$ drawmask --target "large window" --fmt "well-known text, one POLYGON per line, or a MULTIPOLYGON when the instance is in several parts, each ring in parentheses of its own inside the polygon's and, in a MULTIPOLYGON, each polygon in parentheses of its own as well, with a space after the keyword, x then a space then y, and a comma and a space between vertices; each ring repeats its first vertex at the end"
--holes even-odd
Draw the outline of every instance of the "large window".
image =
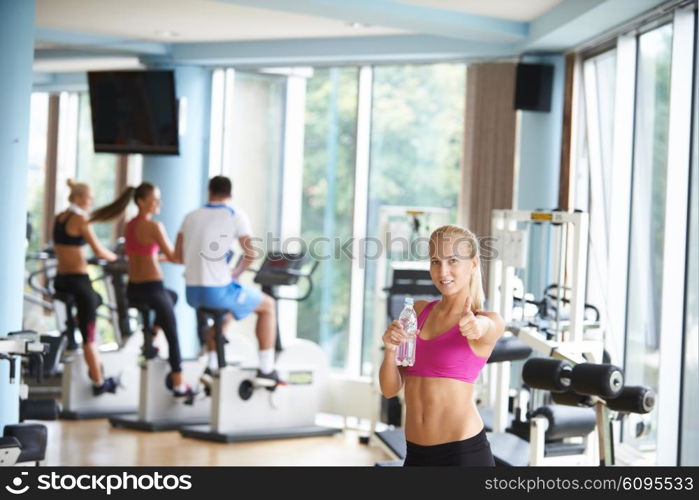
MULTIPOLYGON (((438 224, 456 220, 459 190, 465 77, 465 65, 440 64, 436 65, 392 66, 369 68, 317 69, 307 81, 301 235, 314 256, 323 256, 313 281, 317 284, 309 300, 299 304, 298 336, 318 342, 326 352, 332 366, 353 374, 371 376, 375 359, 377 328, 386 323, 385 287, 392 254, 383 246, 387 226, 399 219, 411 228, 412 220, 407 210, 418 207, 426 213, 418 216, 424 224, 414 235, 426 236, 438 224), (353 258, 362 261, 358 273, 343 247, 352 238, 362 240, 352 248, 353 258), (355 199, 355 193, 369 192, 366 203, 355 199), (369 140, 366 152, 358 147, 361 136, 369 140), (358 218, 366 220, 366 232, 358 218)), ((420 259, 416 253, 406 257, 400 259, 420 259)))
POLYGON ((346 368, 349 341, 348 332, 350 310, 351 262, 346 254, 336 251, 340 247, 335 243, 348 241, 353 235, 355 145, 358 90, 358 68, 331 68, 318 70, 307 80, 303 178, 301 235, 311 251, 322 258, 314 277, 315 287, 309 299, 299 304, 297 331, 298 337, 313 340, 321 345, 333 367, 346 368))
MULTIPOLYGON (((280 224, 281 191, 285 117, 284 113, 286 80, 285 76, 245 72, 222 68, 213 71, 212 80, 208 176, 227 175, 233 182, 233 205, 247 214, 250 220, 253 238, 261 238, 262 242, 255 241, 256 249, 269 251, 267 235, 279 236, 280 224)), ((288 301, 279 301, 278 305, 280 330, 283 341, 289 333, 288 301)), ((235 324, 236 332, 254 338, 256 315, 251 316, 235 324)), ((240 280, 247 285, 256 286, 253 273, 244 273, 240 280)), ((236 261, 243 251, 236 244, 236 261)), ((261 258, 253 268, 258 267, 262 262, 261 258)))
POLYGON ((588 269, 587 300, 601 307, 606 344, 613 363, 623 366, 627 385, 646 385, 656 392, 658 404, 648 415, 626 417, 621 433, 620 457, 640 456, 644 462, 665 465, 697 463, 697 370, 697 225, 696 174, 696 118, 692 129, 692 90, 698 83, 692 68, 696 55, 695 38, 696 12, 690 8, 679 8, 643 23, 615 39, 616 47, 583 60, 578 122, 582 124, 576 148, 576 206, 590 211, 590 239, 588 269))
MULTIPOLYGON (((88 93, 80 93, 79 98, 78 134, 77 139, 77 180, 84 182, 91 186, 93 192, 95 208, 112 202, 116 196, 117 174, 117 155, 109 153, 95 153, 93 143, 90 101, 88 93)), ((96 236, 104 245, 111 246, 114 232, 112 223, 106 224, 95 224, 94 228, 96 236)))
MULTIPOLYGON (((636 108, 635 143, 633 172, 628 292, 625 376, 628 383, 647 385, 657 392, 659 383, 661 318, 663 258, 663 246, 665 231, 666 180, 667 173, 670 87, 670 68, 672 48, 672 25, 668 24, 639 36, 636 108)), ((638 443, 639 448, 651 449, 655 447, 657 412, 652 412, 651 432, 638 443)))
MULTIPOLYGON (((616 50, 612 49, 583 62, 584 91, 583 98, 585 105, 581 110, 585 118, 580 150, 578 154, 578 176, 576 180, 576 207, 588 211, 590 218, 589 230, 588 259, 587 301, 597 307, 608 334, 623 336, 623 332, 617 332, 610 330, 609 316, 624 313, 608 309, 608 290, 607 286, 608 266, 610 253, 612 205, 611 200, 612 186, 616 60, 616 50)), ((621 357, 610 347, 614 344, 610 342, 607 347, 619 363, 621 357)))
MULTIPOLYGON (((361 371, 363 375, 371 375, 377 347, 376 339, 387 323, 384 287, 389 286, 391 260, 428 260, 421 252, 400 252, 393 256, 388 247, 380 248, 378 242, 386 243, 387 231, 392 225, 392 220, 413 222, 412 216, 406 212, 412 208, 418 208, 424 213, 417 216, 419 226, 406 234, 408 242, 411 236, 426 237, 438 224, 456 221, 460 179, 464 114, 465 66, 461 64, 441 64, 435 65, 395 66, 378 67, 374 69, 367 231, 368 240, 377 243, 367 246, 364 292, 364 320, 361 371), (445 210, 446 215, 440 218, 439 209, 434 214, 429 211, 431 207, 445 210)), ((400 236, 394 226, 394 236, 400 236)))
POLYGON ((212 104, 212 134, 209 174, 230 176, 234 184, 234 203, 249 214, 255 236, 262 237, 266 230, 278 235, 279 229, 279 208, 281 169, 281 162, 284 102, 284 78, 279 76, 239 72, 229 69, 215 71, 213 78, 213 99, 217 101, 212 104), (267 200, 261 207, 260 200, 267 200))
MULTIPOLYGON (((89 99, 86 92, 63 92, 54 96, 44 93, 33 93, 31 104, 28 181, 28 219, 32 226, 32 233, 27 250, 35 251, 51 241, 51 223, 53 215, 64 210, 68 205, 69 188, 66 181, 70 178, 89 184, 93 191, 96 207, 111 202, 120 189, 116 154, 94 154, 89 99), (57 128, 49 125, 49 108, 50 98, 57 99, 57 128), (57 145, 56 156, 47 160, 47 144, 54 141, 57 145), (52 201, 52 206, 45 206, 46 201, 52 201), (48 236, 49 242, 44 240, 44 236, 48 236)), ((36 304, 42 298, 27 288, 26 292, 33 297, 25 299, 24 326, 42 331, 54 328, 52 318, 36 304)), ((94 229, 98 237, 105 246, 111 246, 115 235, 115 225, 111 224, 97 224, 94 229)), ((131 164, 126 181, 131 183, 141 178, 141 156, 134 155, 128 158, 131 164)), ((97 328, 104 342, 114 339, 113 329, 108 321, 100 317, 97 328)), ((103 281, 95 281, 94 286, 104 299, 108 299, 103 281)), ((26 267, 27 273, 34 271, 39 264, 28 259, 26 267)), ((102 273, 91 265, 88 271, 94 279, 102 273)))
MULTIPOLYGON (((278 68, 252 73, 220 68, 213 71, 209 175, 222 173, 234 179, 235 203, 250 214, 255 236, 286 237, 281 248, 292 251, 298 248, 290 239, 300 237, 306 250, 320 262, 313 277, 314 289, 306 300, 296 303, 282 301, 278 304, 282 342, 294 336, 319 343, 333 368, 351 375, 371 375, 376 345, 374 322, 385 322, 383 290, 385 275, 377 275, 377 269, 387 264, 383 253, 359 265, 364 248, 355 242, 382 236, 381 214, 398 206, 419 207, 439 215, 421 228, 422 234, 438 224, 455 220, 459 187, 465 83, 465 64, 441 64, 408 66, 321 68, 278 68), (259 200, 280 200, 276 203, 261 204, 259 200)), ((261 247, 276 246, 275 240, 266 238, 261 247)), ((281 290, 283 296, 295 295, 293 290, 281 290)), ((243 280, 253 280, 251 275, 243 275, 243 280)), ((248 328, 240 323, 239 331, 248 328)))

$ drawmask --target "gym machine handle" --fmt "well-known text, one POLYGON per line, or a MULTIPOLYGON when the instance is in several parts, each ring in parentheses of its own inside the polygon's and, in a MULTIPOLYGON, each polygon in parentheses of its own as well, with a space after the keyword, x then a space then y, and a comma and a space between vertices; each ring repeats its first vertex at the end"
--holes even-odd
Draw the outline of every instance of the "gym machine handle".
POLYGON ((44 364, 44 360, 43 353, 34 353, 29 356, 30 359, 34 359, 36 363, 36 379, 37 383, 42 383, 43 379, 44 364))
POLYGON ((15 364, 14 364, 12 356, 2 353, 0 353, 0 360, 8 360, 10 367, 9 375, 9 379, 10 383, 14 383, 15 375, 16 377, 15 368, 15 364))
POLYGON ((277 300, 286 300, 297 301, 299 302, 305 300, 310 296, 314 289, 312 281, 309 276, 302 274, 298 274, 289 272, 288 274, 293 274, 305 279, 308 283, 308 287, 306 291, 303 295, 295 297, 287 296, 279 296, 275 294, 274 298, 277 300))
POLYGON ((47 282, 49 281, 47 272, 57 267, 57 264, 50 264, 52 265, 47 265, 31 273, 28 278, 28 284, 32 290, 42 295, 52 295, 52 291, 47 287, 42 286, 36 283, 37 276, 42 275, 47 275, 47 282))
MULTIPOLYGON (((546 302, 549 300, 559 300, 564 304, 569 304, 571 300, 564 297, 558 297, 554 295, 551 295, 546 292, 544 298, 540 301, 535 300, 513 295, 513 299, 514 303, 522 304, 522 303, 534 305, 539 309, 539 317, 547 317, 546 310, 549 307, 555 310, 556 309, 555 305, 546 302)), ((592 321, 599 322, 602 315, 597 307, 591 304, 585 303, 583 309, 592 311, 595 315, 595 319, 592 321)), ((391 288, 386 288, 385 291, 391 288)))
POLYGON ((23 329, 25 330, 19 330, 10 332, 9 331, 7 335, 8 337, 13 336, 20 336, 24 335, 29 334, 34 338, 38 339, 38 335, 37 331, 28 329, 23 329))
MULTIPOLYGON (((544 293, 544 297, 547 297, 552 300, 559 300, 565 304, 570 304, 570 300, 563 295, 559 296, 554 294, 548 293, 552 290, 563 290, 564 293, 573 289, 567 286, 561 286, 556 284, 552 284, 545 288, 544 293)), ((600 312, 598 308, 592 304, 584 303, 584 309, 593 311, 595 313, 595 317, 594 321, 599 322, 601 318, 600 312)), ((555 306, 551 305, 553 306, 555 310, 555 306)))
MULTIPOLYGON (((275 294, 274 298, 277 300, 288 300, 301 302, 307 299, 312 293, 314 288, 312 280, 310 279, 317 267, 319 263, 317 260, 313 260, 309 270, 305 271, 297 269, 290 269, 284 270, 284 274, 305 279, 308 283, 308 287, 306 291, 303 295, 295 297, 285 296, 279 296, 275 294)), ((250 271, 257 274, 260 270, 255 268, 247 268, 246 271, 250 271)), ((290 286, 299 286, 297 284, 290 286)))
MULTIPOLYGON (((303 301, 307 299, 311 294, 313 290, 313 284, 311 280, 309 275, 301 275, 300 277, 304 278, 308 283, 308 287, 306 293, 299 297, 277 297, 278 300, 286 300, 303 301)), ((317 265, 317 261, 312 265, 314 270, 317 265)))

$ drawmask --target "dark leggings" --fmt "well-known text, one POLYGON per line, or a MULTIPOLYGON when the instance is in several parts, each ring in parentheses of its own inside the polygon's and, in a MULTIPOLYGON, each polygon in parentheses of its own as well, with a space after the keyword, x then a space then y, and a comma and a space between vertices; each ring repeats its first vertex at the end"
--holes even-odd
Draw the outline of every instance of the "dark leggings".
POLYGON ((181 364, 181 357, 174 307, 177 301, 177 295, 174 291, 165 288, 162 281, 151 281, 153 282, 133 283, 129 283, 127 289, 127 297, 131 302, 146 304, 155 311, 155 318, 154 325, 162 328, 168 342, 169 348, 169 360, 171 371, 177 373, 182 371, 181 364))
MULTIPOLYGON (((82 335, 84 342, 89 344, 95 342, 95 325, 97 314, 96 309, 102 302, 100 295, 96 293, 92 287, 90 277, 86 274, 59 274, 55 277, 53 285, 56 292, 62 292, 70 294, 74 296, 77 309, 78 326, 82 335)), ((67 333, 69 345, 75 345, 74 332, 69 327, 67 333)))
POLYGON ((404 466, 496 466, 486 435, 485 428, 479 434, 465 440, 429 446, 418 445, 410 442, 406 442, 407 450, 404 466))

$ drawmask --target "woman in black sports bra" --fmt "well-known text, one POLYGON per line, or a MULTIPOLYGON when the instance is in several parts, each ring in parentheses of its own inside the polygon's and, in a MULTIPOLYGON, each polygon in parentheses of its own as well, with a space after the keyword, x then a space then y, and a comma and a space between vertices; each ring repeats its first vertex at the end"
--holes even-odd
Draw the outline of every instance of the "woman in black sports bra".
MULTIPOLYGON (((93 290, 87 270, 87 262, 83 248, 87 242, 96 256, 109 261, 114 261, 117 257, 114 253, 103 247, 96 237, 89 223, 88 211, 91 209, 93 201, 92 192, 87 184, 74 182, 69 178, 68 183, 70 190, 68 209, 56 215, 53 230, 54 249, 57 260, 57 272, 54 282, 54 289, 58 292, 71 293, 76 299, 78 325, 83 339, 83 353, 89 369, 89 376, 93 385, 93 392, 95 396, 108 392, 115 393, 117 384, 111 377, 105 379, 101 371, 98 351, 94 342, 95 338, 96 308, 102 303, 101 297, 93 290)), ((69 349, 76 347, 72 331, 69 335, 69 349)))

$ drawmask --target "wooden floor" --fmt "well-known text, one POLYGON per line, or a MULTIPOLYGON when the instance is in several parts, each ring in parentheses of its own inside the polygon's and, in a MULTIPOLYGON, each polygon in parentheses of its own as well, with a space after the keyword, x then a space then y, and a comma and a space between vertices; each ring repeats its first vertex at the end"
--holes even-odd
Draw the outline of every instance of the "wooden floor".
POLYGON ((375 462, 389 458, 381 449, 360 444, 358 431, 347 430, 330 437, 320 437, 246 443, 222 444, 184 438, 177 432, 152 433, 112 428, 106 419, 80 421, 58 421, 42 422, 48 427, 48 441, 45 465, 60 466, 262 466, 373 466, 375 462))

